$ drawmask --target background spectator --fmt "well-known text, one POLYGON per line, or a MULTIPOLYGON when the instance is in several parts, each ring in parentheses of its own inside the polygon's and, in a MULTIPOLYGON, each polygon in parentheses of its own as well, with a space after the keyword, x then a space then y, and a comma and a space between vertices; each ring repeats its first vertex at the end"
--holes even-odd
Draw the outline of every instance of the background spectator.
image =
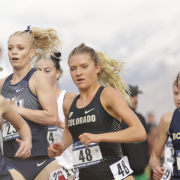
MULTIPOLYGON (((147 177, 145 173, 145 167, 147 166, 149 158, 148 155, 148 146, 147 139, 146 141, 133 143, 124 144, 122 143, 123 156, 128 156, 129 162, 132 169, 134 171, 133 176, 135 179, 136 180, 147 180, 147 177)), ((131 99, 132 109, 138 117, 143 125, 147 133, 147 125, 144 118, 141 114, 136 112, 137 107, 138 103, 138 94, 143 92, 138 90, 138 86, 129 86, 130 88, 131 94, 131 99)), ((126 122, 122 121, 122 129, 126 129, 128 126, 124 123, 126 122)))

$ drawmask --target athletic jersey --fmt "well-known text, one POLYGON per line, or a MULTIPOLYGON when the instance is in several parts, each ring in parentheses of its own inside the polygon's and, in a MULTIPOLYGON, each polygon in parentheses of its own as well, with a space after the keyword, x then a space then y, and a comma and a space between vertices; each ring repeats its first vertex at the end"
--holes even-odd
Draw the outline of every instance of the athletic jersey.
MULTIPOLYGON (((72 145, 68 147, 61 155, 62 156, 57 156, 56 159, 58 162, 60 166, 64 167, 68 170, 73 168, 73 160, 72 149, 72 145)), ((66 92, 64 89, 60 94, 57 100, 58 108, 58 112, 60 120, 64 123, 65 123, 65 118, 63 110, 63 105, 64 97, 66 93, 66 92)), ((61 142, 64 130, 60 128, 59 129, 56 125, 57 129, 57 138, 53 137, 55 143, 56 142, 61 142)), ((48 131, 50 132, 51 131, 53 136, 53 132, 50 130, 49 129, 54 127, 50 126, 49 127, 48 131)), ((50 139, 51 139, 51 137, 47 138, 50 139)))
MULTIPOLYGON (((43 110, 40 104, 38 99, 31 91, 29 87, 29 81, 31 77, 36 70, 33 67, 22 80, 18 83, 14 85, 10 85, 10 81, 12 77, 13 73, 6 79, 2 88, 1 94, 7 99, 12 100, 16 100, 15 104, 19 106, 21 106, 28 109, 39 110, 43 110)), ((32 145, 31 156, 42 156, 47 155, 47 149, 49 145, 48 141, 47 140, 47 132, 48 126, 35 123, 25 118, 24 118, 28 124, 31 130, 32 136, 32 145)), ((19 147, 19 146, 15 140, 16 138, 20 138, 14 127, 8 122, 4 119, 3 130, 3 148, 4 156, 7 157, 14 157, 15 154, 19 147)))
MULTIPOLYGON (((117 120, 106 111, 103 107, 100 101, 101 92, 103 91, 104 87, 100 87, 92 101, 85 107, 83 108, 77 108, 76 105, 78 99, 79 99, 80 95, 77 96, 74 100, 70 108, 68 118, 68 126, 69 130, 72 135, 73 139, 73 143, 75 143, 79 141, 79 136, 84 133, 100 134, 105 133, 112 132, 116 132, 121 130, 121 125, 119 121, 117 120)), ((103 162, 101 162, 95 165, 84 168, 79 170, 79 178, 89 180, 93 179, 104 180, 114 179, 111 171, 109 166, 115 163, 121 159, 123 155, 122 156, 121 144, 119 143, 114 143, 100 142, 99 145, 102 154, 103 160, 103 162)))
POLYGON ((174 155, 173 153, 174 160, 173 167, 172 178, 171 178, 172 180, 178 178, 179 180, 180 176, 180 173, 178 173, 177 160, 178 159, 180 159, 176 157, 180 157, 180 152, 178 152, 180 149, 180 111, 178 107, 174 112, 171 123, 169 129, 169 134, 172 140, 172 142, 174 150, 174 155))

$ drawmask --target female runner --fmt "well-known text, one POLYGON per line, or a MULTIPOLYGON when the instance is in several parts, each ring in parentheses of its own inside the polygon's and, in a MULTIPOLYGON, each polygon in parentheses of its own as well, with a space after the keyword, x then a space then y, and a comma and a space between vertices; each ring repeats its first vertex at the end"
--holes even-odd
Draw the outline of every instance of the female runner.
POLYGON ((47 76, 43 72, 37 71, 31 67, 31 59, 35 56, 43 56, 43 54, 50 54, 51 50, 57 51, 57 50, 61 44, 57 31, 53 29, 48 29, 30 28, 24 31, 18 31, 11 35, 8 41, 8 53, 10 62, 13 67, 13 74, 1 80, 0 85, 1 94, 7 99, 16 100, 14 108, 26 121, 31 129, 32 137, 32 146, 31 157, 27 159, 14 158, 14 154, 18 147, 17 146, 15 140, 19 135, 15 130, 11 124, 3 127, 4 134, 3 135, 3 143, 5 162, 9 166, 9 170, 15 180, 49 180, 50 171, 51 172, 59 169, 59 165, 56 160, 47 156, 47 148, 49 144, 47 140, 47 125, 57 125, 58 119, 58 112, 56 99, 52 89, 52 87, 47 76))
MULTIPOLYGON (((65 123, 65 119, 63 111, 63 101, 69 98, 69 97, 77 95, 76 93, 71 92, 67 92, 64 90, 60 90, 57 85, 59 79, 62 73, 62 70, 60 66, 61 55, 60 51, 59 53, 52 53, 50 57, 52 61, 48 60, 41 60, 41 58, 36 61, 35 66, 36 69, 45 73, 46 73, 50 80, 53 88, 53 91, 55 95, 57 100, 59 117, 62 122, 65 123)), ((56 159, 61 167, 61 171, 63 171, 64 176, 71 180, 73 176, 72 175, 74 174, 73 163, 72 150, 72 146, 69 146, 63 153, 61 156, 56 157, 56 159)), ((49 126, 48 130, 48 134, 47 139, 48 137, 49 144, 51 144, 55 142, 60 142, 62 138, 64 130, 62 128, 58 128, 63 126, 59 124, 57 128, 57 126, 49 126)))
MULTIPOLYGON (((16 158, 17 157, 26 158, 30 156, 31 154, 32 143, 31 145, 32 138, 30 129, 28 125, 13 109, 8 101, 0 95, 0 117, 2 117, 4 118, 15 127, 21 138, 22 139, 16 139, 16 141, 20 147, 19 147, 18 151, 14 154, 16 158)), ((0 179, 3 180, 13 180, 12 177, 8 171, 6 166, 4 162, 4 159, 2 155, 1 148, 0 149, 0 179)))
POLYGON ((55 143, 48 148, 48 153, 50 157, 53 157, 61 154, 69 145, 73 143, 73 155, 75 167, 81 168, 79 171, 79 180, 92 180, 96 179, 101 180, 126 179, 133 179, 133 177, 129 176, 132 172, 129 166, 127 158, 123 156, 120 143, 126 143, 146 140, 146 135, 145 130, 137 117, 128 106, 125 99, 129 101, 129 96, 126 92, 127 86, 118 74, 123 67, 123 64, 118 61, 107 56, 100 52, 97 52, 84 44, 81 44, 71 52, 69 56, 69 63, 72 79, 79 89, 80 95, 71 97, 65 101, 63 105, 66 122, 66 128, 61 143, 55 143), (121 119, 123 119, 129 127, 125 130, 121 131, 121 119), (101 85, 107 86, 105 88, 101 86, 101 85))
MULTIPOLYGON (((171 112, 166 113, 162 115, 160 122, 158 126, 158 132, 154 145, 149 163, 151 168, 153 172, 153 179, 157 180, 161 179, 163 175, 166 175, 162 178, 164 179, 168 179, 170 174, 171 174, 171 180, 175 180, 180 178, 180 173, 178 169, 177 162, 178 164, 178 155, 179 147, 178 142, 180 144, 178 135, 179 131, 179 123, 178 119, 180 114, 179 110, 180 102, 180 93, 176 94, 174 94, 174 101, 177 108, 177 109, 171 112), (168 143, 169 153, 164 155, 169 157, 167 158, 172 161, 172 157, 174 157, 173 159, 174 161, 172 170, 166 163, 165 169, 164 167, 160 167, 160 162, 159 164, 161 154, 167 141, 169 136, 171 137, 173 148, 168 143), (169 175, 169 171, 172 171, 172 175, 171 172, 169 175)), ((176 82, 173 84, 174 88, 174 92, 177 88, 177 79, 176 82)))

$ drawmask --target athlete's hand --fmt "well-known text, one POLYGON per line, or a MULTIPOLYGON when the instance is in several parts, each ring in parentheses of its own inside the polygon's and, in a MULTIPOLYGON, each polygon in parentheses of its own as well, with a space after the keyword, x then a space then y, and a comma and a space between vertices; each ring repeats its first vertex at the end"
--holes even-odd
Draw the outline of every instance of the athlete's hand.
POLYGON ((18 150, 15 155, 15 157, 20 157, 24 159, 30 156, 31 156, 31 150, 32 146, 31 142, 27 141, 23 141, 19 139, 16 139, 17 144, 20 146, 18 150))
POLYGON ((78 138, 81 140, 79 141, 86 145, 86 148, 88 148, 88 145, 91 143, 99 143, 100 141, 98 138, 98 134, 82 133, 84 134, 81 134, 78 138))
POLYGON ((153 172, 153 178, 156 180, 160 180, 164 174, 165 175, 167 174, 165 173, 164 172, 164 167, 159 167, 159 166, 155 168, 153 172))
POLYGON ((61 143, 52 143, 54 144, 50 144, 50 146, 48 148, 48 156, 52 158, 57 157, 55 156, 60 156, 63 152, 64 151, 63 147, 61 143))

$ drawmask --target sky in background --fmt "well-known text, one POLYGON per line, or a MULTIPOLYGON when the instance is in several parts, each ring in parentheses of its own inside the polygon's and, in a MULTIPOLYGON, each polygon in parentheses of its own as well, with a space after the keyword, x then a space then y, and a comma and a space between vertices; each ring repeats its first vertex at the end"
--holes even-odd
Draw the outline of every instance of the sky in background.
POLYGON ((41 28, 54 28, 59 31, 64 42, 62 50, 62 60, 61 64, 64 72, 60 80, 60 88, 69 91, 79 92, 78 91, 71 79, 67 62, 68 56, 72 49, 83 42, 96 50, 104 52, 116 59, 120 61, 126 62, 125 68, 129 76, 122 76, 128 84, 134 85, 138 85, 143 94, 139 95, 139 100, 138 111, 146 116, 149 111, 154 111, 156 118, 156 122, 158 123, 162 114, 175 108, 173 101, 172 84, 176 77, 180 69, 180 13, 179 9, 180 5, 180 0, 112 0, 38 0, 33 0, 29 1, 19 0, 6 0, 0 2, 0 43, 3 49, 3 55, 2 60, 10 73, 12 72, 12 68, 9 62, 7 54, 7 42, 10 35, 16 31, 20 30, 24 30, 30 25, 41 28))

